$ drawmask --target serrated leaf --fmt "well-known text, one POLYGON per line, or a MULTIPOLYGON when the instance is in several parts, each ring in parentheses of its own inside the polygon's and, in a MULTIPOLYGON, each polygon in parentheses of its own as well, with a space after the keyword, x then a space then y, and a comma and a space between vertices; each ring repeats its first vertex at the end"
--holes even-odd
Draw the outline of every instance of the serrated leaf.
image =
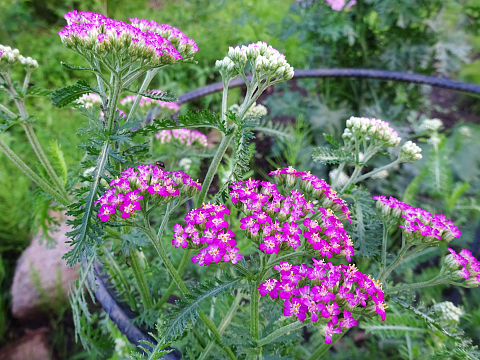
POLYGON ((192 112, 190 111, 183 115, 181 115, 175 120, 168 118, 154 120, 151 124, 140 129, 134 132, 134 134, 138 134, 144 136, 157 133, 163 130, 169 130, 185 128, 207 127, 216 128, 226 134, 227 131, 216 114, 208 110, 204 110, 201 112, 192 112))
POLYGON ((79 80, 73 85, 63 87, 56 90, 51 94, 52 104, 57 107, 61 108, 71 103, 80 98, 83 94, 92 93, 99 93, 97 89, 90 87, 87 82, 83 80, 79 80))
POLYGON ((139 247, 145 247, 151 245, 151 244, 148 238, 144 233, 137 231, 138 232, 132 231, 132 232, 125 234, 119 235, 122 240, 121 248, 124 254, 128 256, 129 250, 130 249, 135 249, 139 247))
POLYGON ((324 138, 331 144, 336 148, 340 148, 341 146, 335 139, 332 135, 325 133, 323 133, 324 138))
POLYGON ((31 86, 33 87, 28 88, 26 94, 28 96, 41 96, 50 97, 53 92, 52 90, 36 86, 31 86))
POLYGON ((131 92, 141 96, 155 100, 157 100, 167 102, 174 102, 178 101, 178 99, 174 94, 166 92, 164 93, 139 92, 138 91, 124 88, 123 90, 131 92))
POLYGON ((77 70, 84 71, 88 71, 95 72, 95 70, 94 70, 79 66, 68 64, 62 61, 61 60, 60 64, 62 67, 68 70, 76 71, 77 70))
POLYGON ((72 266, 76 264, 79 260, 84 251, 88 250, 87 243, 102 242, 101 235, 103 235, 103 230, 97 226, 95 226, 95 222, 92 220, 94 209, 94 203, 99 189, 100 181, 102 178, 105 168, 108 163, 108 157, 110 146, 110 141, 106 141, 103 145, 100 154, 97 159, 96 166, 93 176, 93 180, 90 186, 89 192, 84 201, 83 209, 82 210, 83 214, 80 223, 77 219, 68 223, 76 227, 75 230, 65 234, 73 239, 71 241, 73 248, 62 258, 67 259, 67 265, 72 266))
POLYGON ((186 305, 169 324, 165 332, 165 339, 175 338, 183 332, 186 327, 188 322, 194 322, 198 314, 198 308, 201 301, 211 296, 217 296, 223 292, 229 289, 236 284, 240 282, 244 278, 235 278, 235 279, 226 281, 203 292, 187 304, 186 305))
POLYGON ((319 162, 325 164, 339 164, 345 162, 354 162, 355 160, 354 156, 350 153, 342 149, 332 149, 324 147, 320 147, 315 149, 312 155, 313 162, 319 162))

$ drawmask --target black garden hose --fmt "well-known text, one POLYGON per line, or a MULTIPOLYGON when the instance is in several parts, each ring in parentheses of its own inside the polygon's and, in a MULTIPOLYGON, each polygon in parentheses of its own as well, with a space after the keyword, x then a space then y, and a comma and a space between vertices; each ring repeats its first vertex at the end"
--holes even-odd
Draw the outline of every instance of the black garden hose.
MULTIPOLYGON (((480 86, 473 84, 455 81, 447 79, 410 73, 398 72, 381 70, 361 69, 301 69, 295 70, 294 79, 309 78, 324 78, 328 77, 339 78, 343 78, 348 77, 397 81, 402 82, 417 83, 439 87, 476 94, 480 94, 480 86)), ((177 104, 184 104, 210 94, 223 90, 223 82, 218 82, 191 91, 179 96, 177 104)), ((229 88, 239 87, 245 84, 243 78, 236 78, 229 83, 229 88)), ((247 76, 248 80, 251 81, 251 76, 247 76)))
MULTIPOLYGON (((480 94, 480 86, 474 84, 466 83, 440 78, 416 74, 380 70, 360 69, 301 69, 295 71, 294 78, 298 79, 303 78, 344 77, 350 77, 372 79, 388 80, 417 83, 446 88, 469 93, 480 94)), ((144 333, 136 326, 131 324, 131 319, 119 305, 114 297, 110 294, 105 285, 106 277, 101 275, 101 265, 97 263, 94 267, 94 272, 97 280, 97 284, 95 296, 102 305, 103 309, 108 313, 110 318, 126 336, 130 342, 136 345, 140 345, 140 340, 153 341, 152 337, 144 333)), ((222 82, 218 82, 191 91, 179 96, 177 104, 184 104, 210 94, 223 90, 223 86, 222 82)), ((163 357, 164 360, 181 360, 181 355, 179 351, 175 351, 163 357)), ((229 88, 239 87, 245 85, 243 78, 238 78, 230 81, 229 88)), ((246 77, 251 81, 251 76, 246 77)))

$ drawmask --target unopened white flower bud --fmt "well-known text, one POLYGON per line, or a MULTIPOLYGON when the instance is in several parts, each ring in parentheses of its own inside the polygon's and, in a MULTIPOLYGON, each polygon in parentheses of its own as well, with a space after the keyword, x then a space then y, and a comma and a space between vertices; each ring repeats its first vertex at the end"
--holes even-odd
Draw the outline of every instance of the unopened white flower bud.
POLYGON ((407 141, 401 148, 399 158, 401 162, 409 162, 419 160, 422 158, 421 152, 421 148, 419 147, 411 141, 407 141))
POLYGON ((420 126, 420 130, 423 131, 429 132, 429 133, 433 132, 437 132, 443 127, 443 123, 440 119, 434 118, 436 119, 428 119, 424 120, 420 126))
POLYGON ((371 176, 374 179, 383 179, 388 177, 389 173, 387 170, 383 170, 371 176))

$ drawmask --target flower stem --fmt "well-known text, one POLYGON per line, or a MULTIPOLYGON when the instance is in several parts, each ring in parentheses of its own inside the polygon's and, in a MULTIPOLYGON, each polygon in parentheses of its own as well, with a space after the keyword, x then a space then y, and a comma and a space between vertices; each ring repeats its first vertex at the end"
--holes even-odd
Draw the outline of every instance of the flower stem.
POLYGON ((63 194, 59 194, 50 184, 39 176, 20 159, 8 146, 0 137, 0 149, 2 149, 7 157, 26 175, 39 186, 43 190, 52 196, 56 201, 65 206, 70 205, 70 200, 65 196, 63 194))
POLYGON ((235 135, 235 131, 234 130, 229 134, 224 136, 215 155, 209 168, 203 183, 202 188, 197 199, 196 206, 197 208, 201 206, 205 202, 207 194, 212 182, 215 175, 217 173, 218 167, 223 158, 224 155, 230 143, 233 139, 235 135))
POLYGON ((250 309, 251 333, 254 340, 258 340, 259 332, 259 292, 257 288, 256 283, 252 285, 251 294, 250 309))
POLYGON ((112 133, 115 119, 115 115, 118 104, 119 98, 121 92, 122 86, 122 82, 120 77, 116 77, 114 84, 113 93, 110 98, 109 105, 108 121, 107 122, 108 133, 109 137, 112 133))
POLYGON ((33 129, 32 124, 28 123, 24 123, 22 126, 33 149, 38 158, 45 169, 50 179, 57 189, 64 197, 68 198, 68 195, 66 191, 63 183, 56 173, 51 164, 48 160, 37 138, 33 129))
POLYGON ((13 119, 17 117, 18 115, 9 110, 8 108, 1 104, 0 105, 0 110, 4 112, 13 119))
MULTIPOLYGON (((174 291, 176 287, 176 283, 175 280, 172 280, 169 286, 164 294, 159 301, 155 306, 155 307, 158 311, 168 300, 170 296, 174 291)), ((191 253, 191 249, 185 251, 179 266, 178 265, 177 271, 180 276, 182 275, 187 263, 191 253)))
POLYGON ((137 304, 133 296, 131 291, 129 291, 129 285, 123 273, 115 259, 108 249, 104 248, 103 251, 104 255, 106 256, 107 260, 110 264, 111 269, 113 270, 115 275, 119 277, 118 278, 120 282, 123 286, 124 287, 126 296, 130 304, 135 312, 138 312, 138 309, 137 304))
POLYGON ((396 160, 384 166, 373 170, 359 177, 353 181, 354 184, 358 182, 366 179, 376 174, 393 166, 401 162, 399 161, 401 160, 397 159, 396 160))
MULTIPOLYGON (((170 274, 184 295, 190 293, 169 258, 161 242, 161 235, 164 231, 161 229, 165 227, 171 212, 167 206, 167 210, 161 225, 159 232, 160 236, 156 237, 152 232, 148 219, 149 218, 144 218, 145 224, 145 233, 149 238, 170 274)), ((199 315, 207 327, 215 337, 217 342, 228 354, 231 360, 237 360, 231 349, 224 344, 221 340, 221 336, 218 331, 215 325, 207 315, 200 309, 199 315)))
POLYGON ((384 270, 386 269, 387 255, 387 248, 388 232, 388 228, 385 224, 383 227, 382 247, 382 248, 381 269, 384 270))
POLYGON ((24 81, 22 88, 22 94, 25 99, 26 93, 30 79, 32 71, 33 70, 27 70, 26 73, 24 81))
MULTIPOLYGON (((155 76, 158 72, 158 69, 153 69, 155 70, 151 70, 147 71, 145 78, 140 88, 139 93, 143 93, 147 88, 151 81, 155 76)), ((132 118, 135 113, 138 106, 142 97, 142 95, 138 94, 136 98, 134 103, 131 108, 126 121, 127 122, 131 121, 132 118)))
POLYGON ((282 327, 271 333, 265 337, 257 341, 257 347, 261 347, 269 343, 274 340, 283 335, 307 326, 308 323, 305 323, 300 321, 296 321, 288 325, 282 327))
POLYGON ((145 309, 152 309, 153 305, 152 297, 149 290, 145 275, 142 267, 140 263, 138 255, 136 250, 130 248, 129 253, 129 258, 131 266, 135 279, 137 283, 140 295, 144 308, 145 309))
POLYGON ((386 293, 390 294, 392 293, 396 293, 402 291, 408 291, 414 289, 422 288, 441 284, 446 284, 450 282, 444 278, 442 271, 440 274, 430 280, 422 282, 416 283, 397 286, 391 288, 386 290, 386 293))
MULTIPOLYGON (((243 297, 243 294, 240 290, 232 303, 232 304, 229 310, 222 320, 218 328, 218 332, 221 336, 231 321, 237 309, 239 304, 243 297)), ((200 356, 197 360, 201 360, 205 359, 215 343, 215 341, 211 340, 204 349, 200 356)))

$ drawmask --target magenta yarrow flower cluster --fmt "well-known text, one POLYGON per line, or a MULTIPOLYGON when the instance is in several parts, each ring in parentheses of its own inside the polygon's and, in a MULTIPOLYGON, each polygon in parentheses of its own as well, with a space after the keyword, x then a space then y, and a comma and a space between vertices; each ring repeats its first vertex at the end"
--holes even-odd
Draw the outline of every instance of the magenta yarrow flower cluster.
POLYGON ((196 130, 184 129, 175 129, 173 130, 163 130, 156 134, 157 139, 163 144, 165 143, 169 143, 173 140, 181 144, 190 146, 195 145, 199 145, 205 147, 207 146, 207 136, 196 130))
POLYGON ((449 248, 450 254, 445 257, 444 263, 445 267, 453 272, 452 276, 453 280, 456 280, 464 278, 465 280, 462 284, 462 286, 467 287, 476 287, 480 285, 480 262, 472 254, 469 250, 465 249, 461 250, 461 252, 457 254, 453 249, 449 248))
POLYGON ((398 227, 402 228, 408 243, 417 244, 428 243, 434 245, 438 244, 442 242, 448 243, 454 238, 460 238, 461 234, 460 230, 455 226, 453 222, 448 219, 442 214, 432 214, 426 210, 420 208, 416 208, 391 196, 388 200, 384 195, 372 197, 377 201, 376 205, 380 215, 385 222, 398 221, 399 219, 401 223, 398 227))
POLYGON ((258 288, 261 296, 269 295, 271 299, 279 299, 284 303, 283 315, 288 316, 295 316, 300 321, 304 321, 308 316, 315 325, 324 326, 325 342, 329 344, 332 342, 332 335, 357 325, 357 321, 352 317, 351 312, 369 316, 380 315, 383 322, 386 315, 385 311, 387 307, 384 301, 384 293, 380 284, 362 273, 353 265, 334 265, 330 263, 326 263, 322 260, 313 259, 313 267, 304 264, 294 265, 285 262, 281 262, 273 268, 279 272, 278 278, 267 279, 258 288))
POLYGON ((303 192, 314 199, 317 200, 319 205, 325 208, 329 208, 342 220, 348 219, 350 223, 350 211, 347 206, 345 201, 338 196, 336 191, 331 188, 324 180, 317 177, 309 172, 303 172, 297 171, 291 166, 270 172, 269 175, 274 175, 275 180, 281 185, 283 185, 288 188, 293 188, 300 178, 300 187, 303 192))
POLYGON ((185 196, 192 197, 201 189, 201 185, 185 173, 178 171, 166 171, 154 165, 149 164, 147 165, 139 165, 135 168, 131 167, 123 171, 119 177, 111 181, 106 191, 95 203, 101 205, 98 215, 103 222, 116 219, 116 214, 121 213, 121 218, 126 219, 134 216, 137 211, 141 210, 141 205, 140 200, 143 200, 144 205, 147 201, 152 201, 158 205, 166 203, 178 196, 185 196))
POLYGON ((152 21, 134 18, 129 18, 132 25, 144 31, 149 32, 153 32, 157 33, 166 39, 175 46, 181 54, 184 59, 192 58, 199 49, 194 40, 189 38, 182 32, 178 28, 165 24, 159 24, 152 20, 152 21))
POLYGON ((199 208, 191 211, 184 218, 186 222, 185 227, 180 224, 175 224, 174 229, 174 237, 171 244, 176 248, 180 247, 184 248, 201 249, 199 253, 192 257, 192 262, 197 263, 201 266, 221 262, 230 262, 235 265, 243 256, 237 252, 240 250, 236 247, 235 235, 232 231, 228 229, 229 225, 224 216, 230 214, 230 210, 224 204, 205 204, 199 208))
POLYGON ((121 21, 110 19, 100 14, 75 10, 68 13, 64 16, 68 24, 59 34, 64 45, 75 51, 92 51, 99 55, 105 55, 113 51, 123 58, 126 54, 131 61, 142 61, 152 67, 156 67, 173 63, 186 58, 191 58, 198 49, 193 41, 182 34, 181 46, 177 49, 168 39, 153 31, 143 31, 133 25, 128 24, 121 21), (190 46, 185 45, 186 40, 190 46))
MULTIPOLYGON (((307 201, 304 196, 297 190, 291 190, 291 195, 285 196, 280 194, 275 183, 248 179, 250 180, 236 182, 231 185, 232 190, 229 194, 234 205, 248 215, 240 220, 242 229, 246 230, 246 236, 258 244, 260 250, 268 254, 278 254, 280 250, 296 249, 302 245, 301 234, 320 256, 330 258, 334 256, 345 256, 349 262, 354 254, 353 243, 347 234, 341 222, 334 214, 332 210, 320 207, 311 201, 307 201), (302 231, 301 225, 306 229, 302 231)), ((303 244, 306 248, 306 240, 303 244)))
MULTIPOLYGON (((148 109, 155 107, 157 107, 170 110, 172 113, 176 112, 180 110, 180 106, 175 102, 167 102, 153 99, 145 97, 142 97, 139 103, 139 108, 143 108, 148 109)), ((136 99, 137 95, 128 95, 118 102, 123 106, 128 106, 133 105, 136 99)), ((148 93, 156 94, 161 92, 157 90, 152 90, 148 93)))

